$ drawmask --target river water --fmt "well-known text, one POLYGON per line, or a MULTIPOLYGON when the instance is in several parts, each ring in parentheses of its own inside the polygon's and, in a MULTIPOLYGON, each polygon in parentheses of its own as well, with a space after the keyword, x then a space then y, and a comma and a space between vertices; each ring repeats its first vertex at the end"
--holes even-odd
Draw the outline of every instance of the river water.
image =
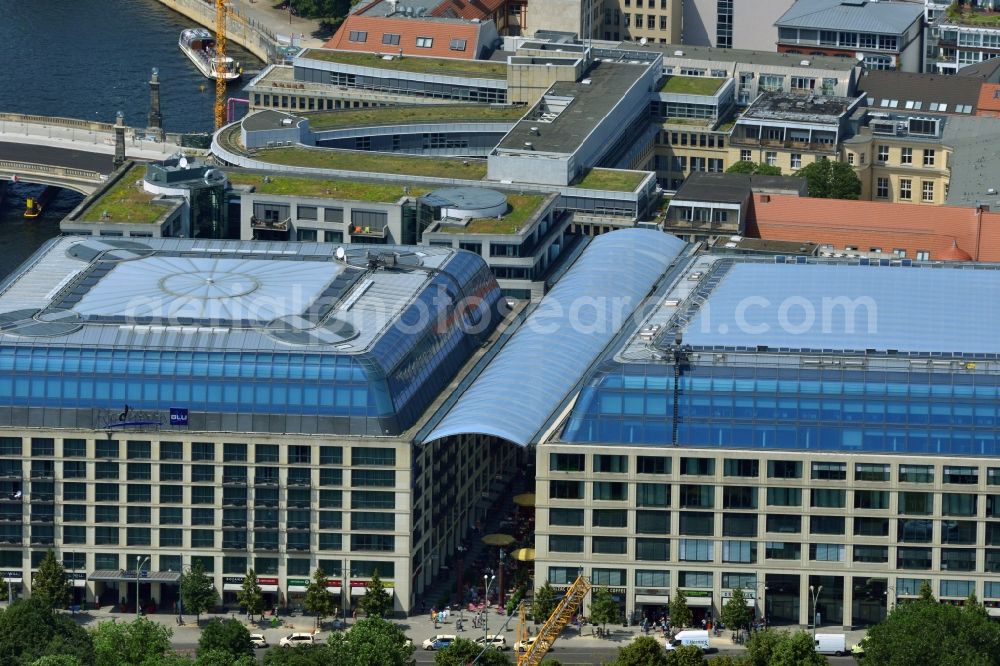
MULTIPOLYGON (((211 132, 213 120, 214 82, 204 78, 176 46, 180 31, 197 24, 151 0, 0 0, 0 111, 114 122, 116 111, 123 111, 126 125, 145 127, 149 105, 148 82, 152 67, 160 69, 162 121, 167 132, 211 132)), ((78 193, 62 190, 37 220, 23 219, 24 198, 40 194, 42 187, 20 183, 9 186, 0 211, 0 277, 9 273, 49 238, 59 234, 58 221, 83 199, 78 193)), ((232 44, 229 53, 251 71, 263 66, 251 54, 232 44)), ((230 85, 229 96, 242 97, 239 85, 230 85)))

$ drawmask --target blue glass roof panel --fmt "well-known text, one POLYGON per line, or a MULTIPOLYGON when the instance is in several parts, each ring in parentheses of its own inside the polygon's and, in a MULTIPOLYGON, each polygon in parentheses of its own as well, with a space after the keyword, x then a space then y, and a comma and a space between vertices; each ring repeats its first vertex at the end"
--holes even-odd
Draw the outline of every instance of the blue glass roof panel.
POLYGON ((1000 271, 947 268, 862 267, 846 265, 736 263, 728 272, 684 332, 684 342, 694 346, 766 346, 771 349, 877 351, 1000 353, 1000 310, 983 306, 1000 298, 1000 271))

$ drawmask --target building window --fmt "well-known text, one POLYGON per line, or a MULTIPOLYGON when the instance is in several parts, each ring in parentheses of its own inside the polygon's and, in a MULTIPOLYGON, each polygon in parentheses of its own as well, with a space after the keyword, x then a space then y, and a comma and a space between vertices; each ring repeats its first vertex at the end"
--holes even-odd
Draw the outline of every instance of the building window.
POLYGON ((365 43, 367 40, 367 31, 349 31, 349 41, 357 43, 365 43))
POLYGON ((876 187, 876 198, 887 199, 889 196, 889 189, 890 185, 889 178, 885 177, 878 177, 876 187))
POLYGON ((681 539, 679 542, 679 553, 678 557, 680 561, 688 561, 709 562, 714 559, 714 541, 697 539, 681 539))
POLYGON ((382 39, 382 44, 387 45, 391 45, 398 46, 400 43, 400 34, 390 33, 384 33, 382 39))
POLYGON ((751 150, 745 149, 740 149, 740 161, 752 161, 751 150))
POLYGON ((927 261, 930 259, 930 255, 929 251, 923 250, 916 250, 916 259, 919 261, 927 261))
POLYGON ((935 163, 935 150, 929 149, 925 149, 923 152, 923 166, 933 166, 935 163))
POLYGON ((913 148, 902 148, 900 158, 901 164, 908 165, 912 165, 912 160, 913 148))
POLYGON ((922 201, 927 202, 934 202, 934 181, 922 181, 922 201))
POLYGON ((561 526, 584 526, 584 513, 583 509, 562 508, 551 508, 549 511, 549 524, 561 526))
POLYGON ((695 458, 681 457, 681 475, 714 475, 715 471, 715 460, 711 458, 695 458))
POLYGON ((583 537, 572 535, 549 535, 549 551, 554 552, 583 553, 583 537))
POLYGON ((810 555, 808 559, 818 561, 835 561, 839 562, 844 560, 844 550, 845 546, 842 544, 829 544, 820 543, 816 544, 810 544, 810 555))
POLYGON ((815 480, 846 480, 846 463, 828 463, 812 462, 811 478, 815 480))
POLYGON ((889 145, 877 145, 877 161, 883 164, 888 162, 889 156, 889 145))
POLYGON ((754 459, 726 459, 724 462, 724 475, 728 477, 744 477, 755 478, 759 476, 759 461, 754 459))
POLYGON ((791 156, 791 169, 800 169, 802 166, 802 154, 792 153, 791 156))
POLYGON ((852 166, 855 164, 855 157, 854 153, 848 151, 847 156, 848 164, 852 166))
POLYGON ((900 191, 899 198, 902 200, 911 200, 912 188, 912 183, 911 179, 900 179, 900 191))
POLYGON ((855 463, 855 481, 866 481, 881 482, 890 480, 890 470, 888 464, 877 464, 855 463))
POLYGON ((603 455, 599 454, 594 456, 594 471, 605 473, 628 473, 628 457, 623 455, 603 455))
POLYGON ((429 37, 419 37, 419 35, 416 39, 416 46, 420 48, 433 48, 433 38, 429 37))
POLYGON ((637 456, 637 474, 670 474, 672 467, 672 458, 664 456, 637 456))
MULTIPOLYGON (((899 478, 900 482, 909 483, 933 483, 934 479, 934 470, 932 466, 928 465, 900 465, 899 472, 899 478)), ((918 259, 920 259, 920 254, 925 251, 917 250, 918 259)))
POLYGON ((771 506, 801 506, 801 488, 767 487, 767 504, 771 506))
POLYGON ((455 51, 459 51, 464 52, 467 47, 467 39, 459 39, 455 38, 450 40, 450 50, 455 51))
POLYGON ((768 460, 768 478, 798 479, 802 477, 802 463, 799 461, 773 460, 768 460))

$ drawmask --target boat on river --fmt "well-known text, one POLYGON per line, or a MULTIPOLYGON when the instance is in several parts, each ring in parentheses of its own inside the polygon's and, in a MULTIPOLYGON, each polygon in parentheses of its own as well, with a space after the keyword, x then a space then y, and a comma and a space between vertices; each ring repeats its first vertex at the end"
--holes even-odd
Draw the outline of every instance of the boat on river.
MULTIPOLYGON (((179 40, 179 47, 205 77, 213 80, 218 78, 216 51, 216 42, 214 34, 204 28, 191 28, 181 32, 179 40)), ((225 56, 222 59, 222 77, 227 81, 239 79, 242 74, 242 65, 231 57, 225 56)))

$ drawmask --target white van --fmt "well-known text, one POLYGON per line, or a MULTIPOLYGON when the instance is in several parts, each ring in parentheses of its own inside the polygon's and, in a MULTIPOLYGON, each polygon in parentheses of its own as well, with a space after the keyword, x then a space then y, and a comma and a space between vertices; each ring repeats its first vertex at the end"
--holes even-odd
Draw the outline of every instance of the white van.
POLYGON ((709 632, 706 630, 686 630, 680 632, 671 640, 667 640, 666 645, 666 650, 671 651, 678 647, 691 645, 699 647, 705 652, 709 652, 709 632))
POLYGON ((815 634, 815 650, 817 654, 842 656, 848 654, 845 634, 815 634))

